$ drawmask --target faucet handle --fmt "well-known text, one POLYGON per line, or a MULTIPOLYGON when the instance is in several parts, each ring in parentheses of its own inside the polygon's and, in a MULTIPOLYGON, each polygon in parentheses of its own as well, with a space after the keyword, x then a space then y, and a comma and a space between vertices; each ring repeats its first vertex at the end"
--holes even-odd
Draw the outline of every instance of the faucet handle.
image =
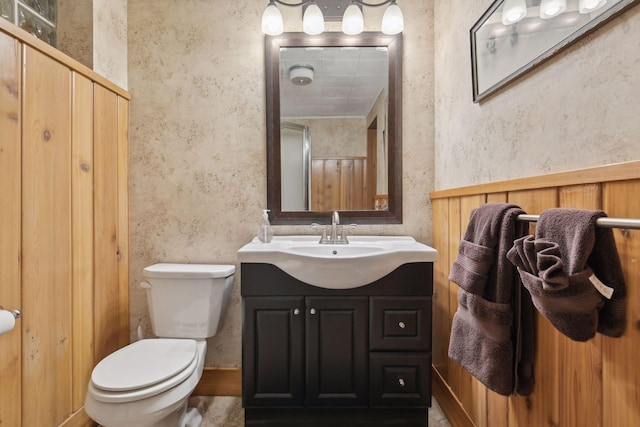
POLYGON ((314 229, 320 229, 322 233, 321 236, 319 243, 327 243, 330 241, 329 240, 327 236, 327 229, 325 225, 323 225, 316 223, 312 223, 311 226, 314 229))
POLYGON ((338 239, 340 243, 347 244, 349 243, 347 238, 346 231, 348 229, 353 229, 357 227, 357 224, 346 224, 340 226, 340 234, 339 239, 338 239))

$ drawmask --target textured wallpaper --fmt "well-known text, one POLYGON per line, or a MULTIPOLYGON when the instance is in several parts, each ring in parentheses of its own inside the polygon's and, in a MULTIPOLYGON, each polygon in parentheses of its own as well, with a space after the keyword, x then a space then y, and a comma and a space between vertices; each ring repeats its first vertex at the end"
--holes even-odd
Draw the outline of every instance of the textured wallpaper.
POLYGON ((93 69, 93 0, 58 0, 57 5, 57 48, 89 68, 93 69))
MULTIPOLYGON (((128 71, 129 89, 132 94, 130 163, 131 293, 132 339, 139 325, 146 334, 150 333, 148 312, 143 292, 138 287, 145 266, 158 262, 193 262, 237 264, 237 250, 256 235, 262 210, 266 205, 266 151, 264 37, 260 30, 260 21, 266 2, 184 0, 179 2, 171 0, 128 0, 128 71)), ((403 95, 403 181, 404 197, 403 224, 392 226, 360 226, 355 233, 406 234, 426 243, 431 241, 431 219, 429 194, 433 186, 433 141, 434 137, 433 102, 433 4, 422 0, 404 0, 401 6, 405 15, 403 95)), ((241 310, 238 273, 229 312, 222 330, 209 341, 207 366, 239 366, 241 361, 241 310)), ((301 31, 300 8, 283 10, 286 31, 301 31)), ((365 8, 365 30, 378 30, 383 10, 365 8)), ((276 234, 313 233, 309 226, 277 226, 276 234)), ((330 24, 327 30, 335 31, 338 24, 330 24)))
POLYGON ((480 104, 473 104, 472 96, 469 30, 494 0, 473 0, 462 2, 435 0, 435 120, 436 124, 435 167, 435 189, 442 189, 640 159, 640 50, 636 42, 640 37, 640 6, 618 17, 480 104))
POLYGON ((128 68, 127 61, 127 0, 93 0, 93 70, 125 89, 127 89, 127 72, 128 68))
POLYGON ((58 19, 57 48, 63 52, 126 90, 128 85, 127 40, 127 0, 58 0, 58 19))

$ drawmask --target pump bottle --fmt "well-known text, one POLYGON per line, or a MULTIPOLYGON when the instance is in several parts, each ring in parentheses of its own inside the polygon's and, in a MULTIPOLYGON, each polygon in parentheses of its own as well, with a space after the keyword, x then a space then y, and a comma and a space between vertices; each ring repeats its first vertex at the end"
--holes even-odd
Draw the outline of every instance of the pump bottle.
POLYGON ((273 236, 273 231, 270 224, 269 220, 268 215, 269 210, 265 209, 263 210, 262 221, 259 230, 258 234, 258 238, 262 243, 268 243, 272 240, 273 236))

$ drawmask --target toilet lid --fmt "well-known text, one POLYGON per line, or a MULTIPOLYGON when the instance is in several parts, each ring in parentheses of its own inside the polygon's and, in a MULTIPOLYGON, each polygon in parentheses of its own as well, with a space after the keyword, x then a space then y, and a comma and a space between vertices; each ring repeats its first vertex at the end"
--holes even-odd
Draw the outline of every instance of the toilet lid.
POLYGON ((94 386, 100 389, 108 391, 129 391, 149 387, 173 377, 193 365, 196 358, 196 341, 189 339, 166 339, 147 339, 135 342, 111 354, 101 361, 93 370, 91 380, 94 386))
POLYGON ((225 278, 235 274, 235 265, 209 264, 187 264, 165 263, 158 263, 144 268, 143 273, 145 278, 185 279, 196 279, 225 278))

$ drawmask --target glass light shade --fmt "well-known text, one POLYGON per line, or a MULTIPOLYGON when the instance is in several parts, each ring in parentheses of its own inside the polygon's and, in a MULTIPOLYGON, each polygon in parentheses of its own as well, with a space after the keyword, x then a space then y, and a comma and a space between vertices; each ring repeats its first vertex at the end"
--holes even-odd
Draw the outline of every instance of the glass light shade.
POLYGON ((590 13, 603 7, 607 2, 607 0, 579 0, 579 13, 584 14, 590 13))
POLYGON ((540 17, 543 19, 549 19, 559 15, 565 11, 567 6, 566 0, 542 0, 540 6, 540 17))
POLYGON ((325 27, 324 22, 324 18, 321 10, 314 1, 306 8, 303 18, 303 29, 304 33, 311 35, 317 35, 323 32, 325 27))
POLYGON ((505 0, 502 13, 502 23, 507 26, 514 24, 520 21, 526 17, 527 13, 526 0, 505 0))
POLYGON ((282 16, 281 13, 273 2, 268 5, 263 14, 262 19, 262 32, 268 35, 275 36, 282 34, 284 29, 282 16))
POLYGON ((403 31, 404 27, 404 21, 402 12, 398 5, 394 2, 388 6, 384 13, 382 21, 381 30, 384 34, 391 35, 399 34, 403 31))
POLYGON ((359 34, 363 31, 364 27, 363 15, 361 10, 356 4, 352 3, 345 11, 343 16, 342 29, 343 32, 348 35, 355 35, 359 34))

